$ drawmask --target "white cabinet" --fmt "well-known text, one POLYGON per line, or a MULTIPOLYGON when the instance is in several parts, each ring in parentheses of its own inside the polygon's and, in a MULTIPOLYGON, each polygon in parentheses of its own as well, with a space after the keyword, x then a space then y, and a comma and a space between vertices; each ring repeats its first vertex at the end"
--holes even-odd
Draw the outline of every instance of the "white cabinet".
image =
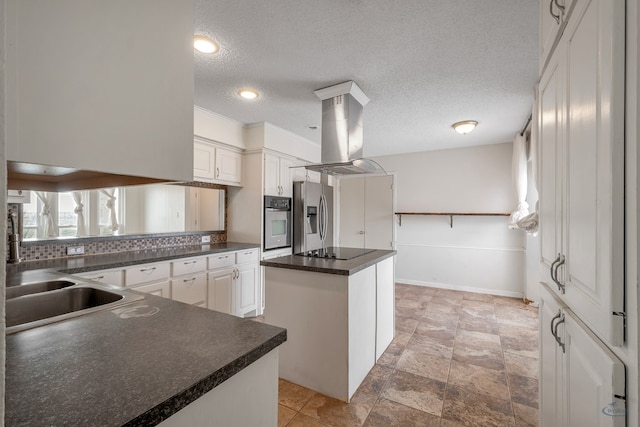
POLYGON ((540 37, 539 46, 540 68, 541 72, 545 68, 545 64, 553 50, 568 20, 574 4, 576 0, 540 0, 540 37))
POLYGON ((264 155, 264 195, 291 197, 292 195, 293 168, 296 163, 290 158, 265 152, 264 155))
POLYGON ((221 254, 215 254, 208 257, 209 272, 208 277, 208 296, 207 303, 209 308, 242 317, 257 313, 260 295, 259 248, 251 249, 221 254))
POLYGON ((172 278, 171 283, 171 298, 174 300, 194 305, 206 306, 207 294, 207 274, 203 272, 196 274, 184 276, 176 278, 172 278))
POLYGON ((544 277, 546 283, 555 284, 554 290, 588 326, 611 345, 620 346, 624 340, 624 234, 624 50, 616 47, 624 45, 625 28, 624 3, 604 0, 576 0, 569 21, 541 79, 539 123, 541 166, 541 238, 542 264, 547 270, 544 277))
POLYGON ((242 155, 240 152, 225 148, 206 142, 196 140, 194 143, 194 181, 213 182, 237 186, 241 185, 242 177, 242 155))
POLYGON ((171 286, 170 282, 166 281, 164 282, 154 283, 145 285, 137 286, 131 289, 141 292, 146 293, 165 298, 171 298, 171 286))
POLYGON ((124 270, 124 286, 132 286, 140 284, 153 282, 168 281, 170 274, 170 262, 161 262, 163 263, 143 264, 130 267, 124 270))
POLYGON ((560 301, 554 295, 546 286, 541 285, 540 315, 540 426, 621 426, 625 426, 625 368, 621 361, 579 320, 577 316, 560 301))
POLYGON ((81 277, 87 279, 96 281, 100 283, 116 286, 124 286, 123 275, 123 271, 120 269, 116 269, 114 270, 105 270, 93 271, 79 274, 77 275, 81 277))
POLYGON ((11 0, 6 2, 6 17, 3 21, 3 29, 6 33, 6 140, 7 160, 177 181, 191 180, 192 174, 194 65, 192 44, 193 32, 193 2, 143 0, 132 2, 91 1, 75 3, 41 0, 27 1, 11 0), (120 17, 117 25, 108 17, 120 17))

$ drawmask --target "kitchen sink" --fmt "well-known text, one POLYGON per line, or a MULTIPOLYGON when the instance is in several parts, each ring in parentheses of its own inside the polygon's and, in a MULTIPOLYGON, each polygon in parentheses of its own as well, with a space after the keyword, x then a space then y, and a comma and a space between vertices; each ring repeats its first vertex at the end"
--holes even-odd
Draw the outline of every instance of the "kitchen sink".
POLYGON ((7 296, 6 305, 6 333, 8 334, 91 313, 99 310, 110 309, 135 301, 142 300, 144 296, 106 287, 62 280, 18 286, 18 288, 29 288, 15 296, 11 297, 7 296))
POLYGON ((54 280, 52 281, 42 282, 10 287, 6 287, 6 299, 10 299, 26 295, 60 289, 76 285, 75 282, 64 280, 54 280))

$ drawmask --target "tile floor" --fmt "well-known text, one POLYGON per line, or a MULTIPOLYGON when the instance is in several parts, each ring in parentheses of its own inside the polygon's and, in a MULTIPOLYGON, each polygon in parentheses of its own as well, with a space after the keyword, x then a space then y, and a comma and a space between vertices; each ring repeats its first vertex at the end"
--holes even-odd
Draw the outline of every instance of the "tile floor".
POLYGON ((303 426, 432 426, 452 427, 461 426, 538 426, 538 309, 526 305, 519 299, 407 285, 396 284, 396 337, 348 404, 280 379, 278 426, 296 427, 303 426))

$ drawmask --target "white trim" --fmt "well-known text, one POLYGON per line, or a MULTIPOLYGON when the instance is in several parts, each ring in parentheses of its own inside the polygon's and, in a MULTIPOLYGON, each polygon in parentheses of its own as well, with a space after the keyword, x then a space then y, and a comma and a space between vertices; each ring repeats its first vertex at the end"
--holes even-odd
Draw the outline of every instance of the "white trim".
POLYGON ((247 126, 243 123, 237 120, 223 115, 205 108, 194 104, 194 109, 197 109, 205 113, 213 115, 225 120, 236 123, 242 127, 246 127, 247 126))
POLYGON ((506 291, 483 288, 479 288, 467 286, 454 285, 450 284, 406 279, 396 277, 395 284, 406 284, 426 287, 470 292, 483 294, 519 298, 523 298, 524 294, 521 292, 506 291))
POLYGON ((396 242, 396 246, 419 247, 430 248, 449 249, 472 250, 496 251, 503 252, 526 252, 526 248, 520 247, 479 247, 467 246, 445 245, 436 245, 416 244, 408 243, 396 242))
POLYGON ((354 81, 348 81, 339 84, 316 90, 313 93, 321 100, 325 100, 340 95, 349 94, 355 98, 364 107, 369 101, 368 97, 354 81))

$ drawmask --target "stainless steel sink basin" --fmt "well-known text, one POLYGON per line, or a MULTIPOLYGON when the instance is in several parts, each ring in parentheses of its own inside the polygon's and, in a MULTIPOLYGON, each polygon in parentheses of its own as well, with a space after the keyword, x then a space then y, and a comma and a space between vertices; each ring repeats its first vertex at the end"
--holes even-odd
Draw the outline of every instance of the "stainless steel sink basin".
POLYGON ((52 281, 42 282, 9 287, 6 288, 6 299, 10 299, 26 295, 43 292, 60 289, 76 285, 76 282, 65 280, 54 280, 52 281))
POLYGON ((90 284, 62 280, 58 281, 45 282, 19 286, 18 288, 32 287, 19 296, 7 297, 6 304, 6 333, 8 334, 91 313, 99 310, 112 309, 128 303, 144 299, 144 296, 122 290, 90 284))

